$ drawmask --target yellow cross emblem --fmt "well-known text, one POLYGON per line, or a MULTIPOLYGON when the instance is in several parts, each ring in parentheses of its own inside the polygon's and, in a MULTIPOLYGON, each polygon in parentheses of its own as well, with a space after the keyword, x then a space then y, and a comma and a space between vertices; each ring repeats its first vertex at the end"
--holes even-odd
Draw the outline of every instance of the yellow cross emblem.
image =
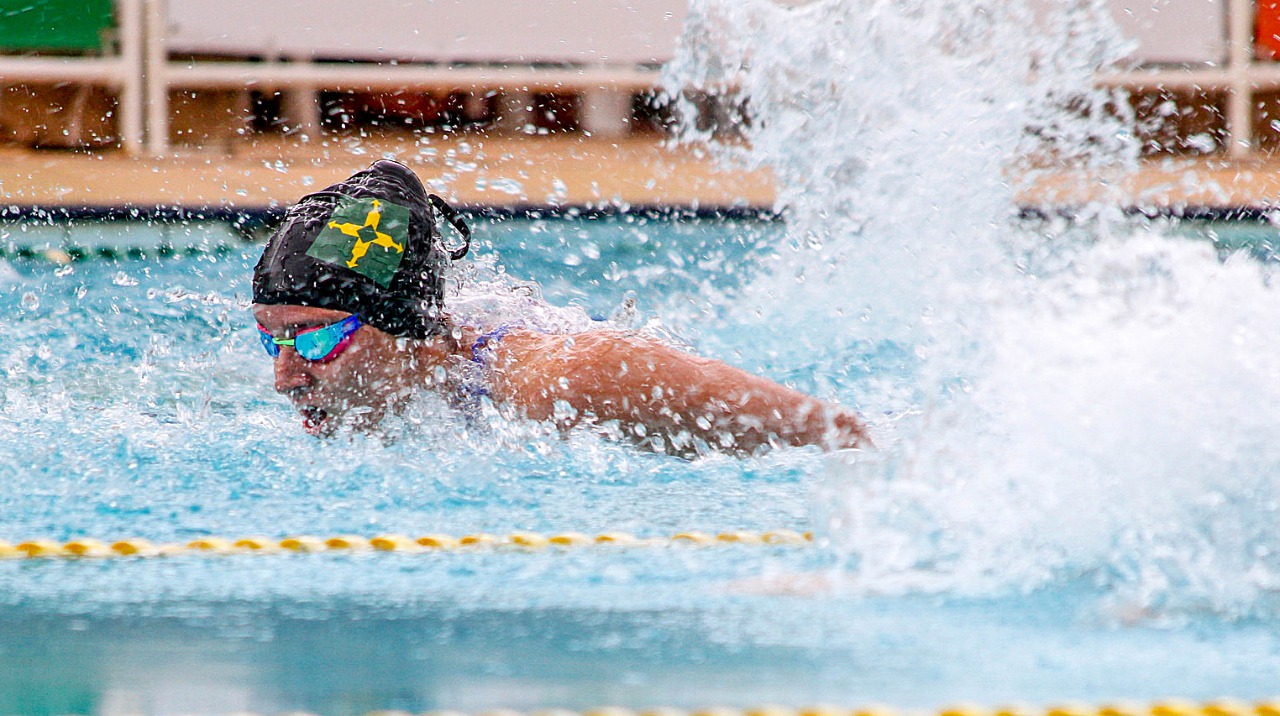
POLYGON ((404 253, 403 245, 396 243, 390 235, 378 231, 379 224, 381 219, 381 203, 375 199, 372 203, 372 207, 367 214, 363 226, 348 222, 329 221, 328 226, 356 239, 351 249, 351 258, 347 262, 347 267, 355 269, 360 259, 366 255, 370 246, 375 245, 394 250, 399 253, 404 253), (374 237, 366 240, 366 230, 371 231, 374 237))

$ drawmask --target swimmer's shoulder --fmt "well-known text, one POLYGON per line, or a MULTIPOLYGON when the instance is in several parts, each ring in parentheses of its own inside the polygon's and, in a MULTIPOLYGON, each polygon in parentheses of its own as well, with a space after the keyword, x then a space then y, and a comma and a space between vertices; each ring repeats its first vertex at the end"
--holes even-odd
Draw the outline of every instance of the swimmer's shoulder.
POLYGON ((514 397, 531 392, 541 396, 548 391, 555 393, 595 393, 612 389, 624 376, 650 371, 673 360, 673 349, 653 339, 628 330, 616 329, 602 329, 573 333, 549 333, 522 327, 511 329, 492 350, 492 381, 499 393, 514 397))
POLYGON ((654 338, 626 329, 604 328, 572 333, 550 333, 523 327, 510 329, 503 338, 500 351, 507 360, 534 364, 567 363, 583 366, 592 365, 612 366, 622 361, 644 359, 665 362, 675 357, 696 358, 654 338))

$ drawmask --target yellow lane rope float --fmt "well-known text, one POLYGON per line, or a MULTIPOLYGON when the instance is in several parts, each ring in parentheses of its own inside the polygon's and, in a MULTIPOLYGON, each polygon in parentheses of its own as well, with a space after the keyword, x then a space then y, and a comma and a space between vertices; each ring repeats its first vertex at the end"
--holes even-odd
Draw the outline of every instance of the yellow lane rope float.
MULTIPOLYGON (((1099 706, 1074 703, 1065 703, 1042 708, 1021 705, 992 708, 969 705, 957 705, 934 710, 900 710, 885 706, 846 707, 831 705, 792 707, 768 704, 745 708, 711 707, 692 709, 661 707, 634 709, 612 706, 604 706, 581 711, 554 709, 526 711, 495 709, 473 712, 441 710, 425 712, 419 716, 1280 716, 1280 699, 1251 702, 1225 698, 1203 703, 1174 699, 1145 703, 1118 702, 1099 706)), ((373 711, 364 716, 416 716, 406 711, 373 711)), ((312 716, 305 712, 296 712, 290 716, 312 716)))
POLYGON ((351 553, 361 551, 411 553, 457 550, 503 549, 530 551, 598 546, 629 547, 661 547, 735 545, 805 545, 812 542, 812 534, 786 530, 774 530, 762 532, 731 531, 714 534, 696 531, 681 532, 668 537, 639 537, 623 532, 609 532, 593 535, 571 532, 548 535, 534 532, 518 531, 503 535, 477 533, 458 536, 443 534, 426 534, 415 537, 397 534, 386 534, 369 537, 350 535, 323 537, 305 535, 277 539, 253 536, 238 538, 204 537, 184 543, 153 543, 144 539, 124 539, 111 542, 89 538, 63 542, 36 539, 15 543, 0 540, 0 559, 48 558, 149 557, 183 554, 257 554, 313 552, 351 553))

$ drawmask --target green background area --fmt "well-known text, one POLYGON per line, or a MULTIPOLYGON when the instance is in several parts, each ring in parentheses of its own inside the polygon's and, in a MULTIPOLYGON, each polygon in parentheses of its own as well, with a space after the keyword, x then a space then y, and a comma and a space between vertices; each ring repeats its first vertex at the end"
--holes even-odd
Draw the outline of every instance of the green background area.
POLYGON ((0 51, 50 50, 67 51, 93 51, 102 49, 102 32, 113 26, 113 0, 0 0, 0 51))

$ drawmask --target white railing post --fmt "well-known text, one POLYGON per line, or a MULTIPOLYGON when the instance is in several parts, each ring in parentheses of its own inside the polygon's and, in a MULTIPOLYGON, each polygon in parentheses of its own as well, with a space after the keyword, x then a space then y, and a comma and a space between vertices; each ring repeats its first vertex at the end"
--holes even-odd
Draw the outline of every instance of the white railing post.
MULTIPOLYGON (((320 100, 316 87, 301 82, 289 87, 277 87, 283 92, 284 118, 291 134, 295 133, 303 142, 319 138, 320 124, 320 100)), ((299 56, 290 58, 291 63, 311 67, 310 57, 299 56)))
POLYGON ((1230 0, 1227 4, 1229 57, 1228 62, 1229 87, 1228 110, 1228 155, 1234 158, 1242 158, 1250 155, 1253 144, 1253 121, 1252 112, 1254 87, 1252 77, 1254 21, 1255 10, 1253 0, 1230 0))
POLYGON ((119 36, 120 67, 118 112, 120 140, 123 147, 129 154, 136 155, 142 153, 144 142, 144 89, 143 54, 145 41, 142 0, 117 0, 117 14, 119 21, 119 36))
POLYGON ((169 151, 169 112, 167 67, 168 63, 167 40, 167 23, 166 0, 146 0, 146 95, 148 148, 151 155, 158 157, 166 155, 169 151))

